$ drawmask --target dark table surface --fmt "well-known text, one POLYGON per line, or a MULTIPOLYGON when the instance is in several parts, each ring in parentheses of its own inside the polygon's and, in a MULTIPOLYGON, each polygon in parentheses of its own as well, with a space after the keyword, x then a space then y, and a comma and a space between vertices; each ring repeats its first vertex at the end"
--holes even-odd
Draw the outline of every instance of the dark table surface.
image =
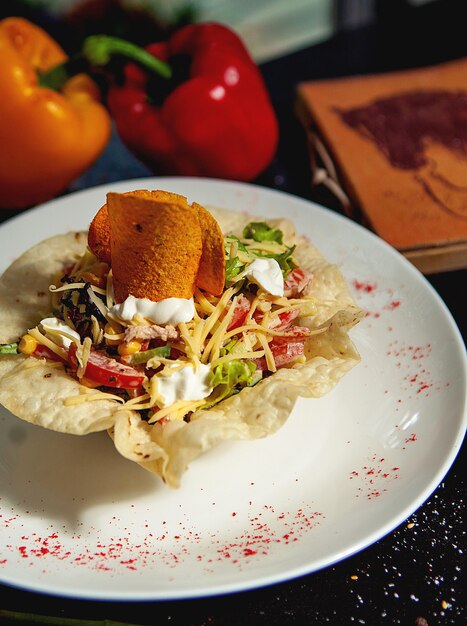
MULTIPOLYGON (((0 585, 0 623, 19 623, 12 618, 20 612, 35 613, 36 624, 46 622, 41 616, 54 616, 57 621, 48 623, 66 624, 70 618, 101 621, 110 620, 140 624, 188 624, 192 625, 281 624, 394 624, 424 626, 467 623, 464 568, 466 544, 462 523, 465 511, 464 497, 467 454, 465 444, 448 474, 429 499, 398 528, 372 546, 338 564, 308 576, 266 588, 225 596, 187 601, 126 603, 89 602, 46 596, 0 585)), ((400 8, 385 16, 379 24, 350 32, 343 32, 328 41, 263 65, 262 70, 270 91, 281 125, 281 141, 274 164, 254 183, 283 190, 321 203, 336 210, 331 198, 311 189, 307 155, 302 131, 293 113, 294 88, 298 81, 421 66, 467 55, 467 39, 460 11, 461 2, 441 0, 420 10, 400 8)), ((134 160, 114 136, 110 146, 94 167, 70 187, 69 192, 99 184, 151 175, 141 164, 134 160)), ((465 298, 467 272, 463 270, 427 277, 449 308, 465 340, 467 329, 465 298)), ((9 213, 0 212, 0 221, 8 219, 9 213)))

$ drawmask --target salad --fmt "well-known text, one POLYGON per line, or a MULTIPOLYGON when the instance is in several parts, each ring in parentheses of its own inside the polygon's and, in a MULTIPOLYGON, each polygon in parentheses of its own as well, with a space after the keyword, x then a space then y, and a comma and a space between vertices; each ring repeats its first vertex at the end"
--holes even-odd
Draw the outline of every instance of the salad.
MULTIPOLYGON (((152 265, 141 256, 142 240, 125 241, 124 246, 136 248, 134 263, 114 264, 117 247, 112 244, 112 225, 103 229, 102 208, 90 228, 85 247, 73 260, 56 258, 55 274, 46 285, 50 298, 49 310, 12 342, 10 337, 0 348, 0 360, 11 362, 5 377, 0 369, 0 401, 21 417, 61 431, 79 433, 108 429, 120 453, 160 475, 175 486, 191 458, 223 438, 255 438, 272 432, 286 419, 298 395, 320 396, 331 388, 343 373, 359 360, 347 332, 361 318, 361 311, 355 306, 336 267, 327 264, 309 243, 291 237, 291 223, 236 217, 242 226, 217 235, 209 216, 207 237, 201 231, 206 218, 198 219, 201 245, 193 248, 191 228, 186 235, 173 229, 174 249, 179 250, 188 235, 194 251, 177 272, 183 276, 164 281, 164 276, 172 270, 174 252, 149 253, 152 265), (9 380, 16 374, 21 381, 25 370, 34 371, 33 361, 50 375, 41 384, 53 377, 58 388, 66 377, 66 392, 60 395, 61 407, 68 419, 41 418, 13 405, 9 380), (179 451, 173 453, 173 439, 182 440, 187 427, 202 435, 181 458, 176 457, 187 442, 178 441, 179 451), (159 284, 169 293, 159 300, 142 288, 159 271, 159 284), (79 412, 92 412, 84 430, 71 420, 79 412), (208 244, 209 274, 203 276, 203 250, 208 244), (270 413, 256 410, 264 400, 270 403, 270 413), (199 284, 211 286, 211 292, 199 284)), ((143 192, 144 220, 148 213, 148 203, 156 203, 150 240, 166 235, 161 205, 168 205, 167 216, 173 216, 173 203, 187 204, 186 199, 167 192, 143 192)), ((136 193, 114 194, 123 207, 142 198, 136 193)), ((132 219, 146 238, 148 226, 134 209, 132 219)), ((107 200, 109 214, 112 210, 112 195, 107 200)), ((194 204, 197 217, 202 208, 194 204)), ((128 220, 126 209, 122 219, 128 220)))

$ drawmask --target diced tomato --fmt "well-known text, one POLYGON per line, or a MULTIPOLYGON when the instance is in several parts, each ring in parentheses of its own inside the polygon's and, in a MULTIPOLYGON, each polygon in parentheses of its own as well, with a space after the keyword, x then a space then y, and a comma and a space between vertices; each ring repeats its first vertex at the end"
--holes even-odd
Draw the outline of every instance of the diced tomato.
POLYGON ((291 326, 284 331, 284 335, 278 336, 274 336, 273 343, 274 345, 288 343, 297 341, 301 341, 307 338, 310 334, 310 329, 306 327, 302 326, 291 326))
POLYGON ((292 325, 292 321, 300 315, 300 308, 296 308, 280 314, 273 324, 271 324, 270 328, 277 332, 283 332, 283 336, 274 336, 272 343, 272 345, 288 343, 290 342, 303 340, 310 335, 310 329, 306 327, 298 325, 292 325))
MULTIPOLYGON (((133 389, 141 387, 145 379, 145 374, 128 365, 121 363, 114 359, 95 351, 91 351, 85 368, 84 377, 89 380, 99 385, 116 388, 133 389)), ((69 351, 69 361, 71 366, 77 368, 78 363, 76 355, 76 344, 71 344, 69 351)))
POLYGON ((31 355, 37 358, 44 358, 48 360, 56 361, 61 362, 65 362, 61 357, 46 346, 42 344, 38 344, 34 351, 31 355))
POLYGON ((301 268, 294 268, 288 275, 285 281, 284 286, 284 295, 287 297, 294 297, 303 292, 309 283, 311 279, 311 273, 306 271, 301 268))
POLYGON ((249 311, 251 305, 249 300, 242 293, 238 299, 236 303, 234 311, 233 316, 227 329, 227 331, 237 328, 242 326, 249 311))
MULTIPOLYGON (((284 366, 296 360, 296 359, 304 354, 305 347, 303 341, 299 341, 279 344, 275 343, 276 339, 275 337, 273 342, 270 343, 271 351, 273 355, 276 367, 279 368, 284 366)), ((265 358, 264 357, 255 361, 258 370, 264 371, 268 369, 265 358)))
POLYGON ((77 351, 77 347, 75 343, 71 343, 68 352, 68 362, 72 369, 77 369, 78 365, 78 360, 76 356, 77 351))
POLYGON ((296 308, 279 314, 275 321, 270 327, 276 330, 281 330, 287 328, 292 322, 295 319, 300 315, 300 308, 296 308))

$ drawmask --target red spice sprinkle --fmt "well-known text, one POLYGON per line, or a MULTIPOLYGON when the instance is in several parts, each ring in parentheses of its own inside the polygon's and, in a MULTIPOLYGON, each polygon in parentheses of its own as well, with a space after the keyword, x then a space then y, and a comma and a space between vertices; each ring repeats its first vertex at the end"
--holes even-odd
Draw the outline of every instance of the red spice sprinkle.
MULTIPOLYGON (((163 566, 173 568, 184 562, 189 557, 201 563, 206 563, 207 571, 211 571, 208 563, 225 560, 239 568, 249 557, 255 555, 267 555, 272 547, 277 544, 285 545, 299 540, 320 524, 323 514, 303 506, 295 510, 276 511, 274 506, 268 505, 259 506, 250 502, 251 511, 245 518, 242 532, 230 543, 222 547, 222 533, 217 530, 207 535, 191 528, 187 528, 180 522, 181 532, 174 536, 155 533, 148 533, 137 542, 132 541, 130 528, 122 528, 123 536, 106 541, 98 540, 92 545, 88 538, 97 530, 92 527, 88 529, 86 537, 76 533, 68 533, 65 526, 64 539, 72 542, 70 550, 64 543, 58 530, 44 536, 34 532, 23 536, 21 545, 8 545, 7 548, 32 564, 34 559, 39 559, 53 568, 53 562, 57 560, 68 560, 72 567, 86 567, 95 571, 116 572, 123 568, 127 571, 135 571, 146 567, 163 566), (202 554, 193 553, 193 549, 196 544, 202 544, 202 554), (206 539, 211 540, 211 549, 206 548, 206 539), (167 536, 167 542, 160 541, 167 536)), ((240 513, 233 511, 232 515, 240 517, 240 513)), ((160 522, 160 528, 164 527, 165 522, 160 522)), ((0 565, 6 563, 0 559, 0 565)))
POLYGON ((20 546, 18 549, 23 559, 24 558, 28 558, 28 555, 26 546, 20 546))
POLYGON ((425 383, 421 385, 417 391, 417 393, 421 393, 423 391, 433 386, 430 384, 425 383))
POLYGON ((356 491, 356 498, 366 494, 368 500, 381 496, 388 488, 380 488, 380 481, 384 480, 386 484, 388 481, 397 479, 399 476, 395 473, 399 468, 396 467, 391 470, 385 466, 385 457, 379 457, 375 454, 371 459, 372 463, 381 465, 381 468, 376 465, 369 466, 367 465, 363 466, 361 473, 354 470, 349 475, 350 478, 360 477, 356 491))
POLYGON ((353 282, 354 288, 358 291, 363 291, 367 293, 369 293, 373 292, 376 288, 377 287, 376 283, 372 283, 365 281, 360 281, 355 279, 353 282))

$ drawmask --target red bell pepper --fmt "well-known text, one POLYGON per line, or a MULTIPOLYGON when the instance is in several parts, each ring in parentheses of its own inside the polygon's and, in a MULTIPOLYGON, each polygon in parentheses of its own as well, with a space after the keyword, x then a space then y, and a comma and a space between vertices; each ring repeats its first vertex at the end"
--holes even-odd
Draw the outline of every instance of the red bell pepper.
POLYGON ((108 105, 121 139, 135 155, 157 173, 202 176, 240 180, 251 180, 260 174, 270 163, 275 153, 278 139, 278 127, 276 117, 260 73, 239 37, 225 26, 213 23, 191 24, 176 32, 168 41, 149 45, 146 50, 173 67, 173 79, 156 78, 141 67, 131 63, 125 67, 123 84, 111 84, 108 95, 108 105), (175 70, 180 66, 184 69, 184 76, 175 70))

